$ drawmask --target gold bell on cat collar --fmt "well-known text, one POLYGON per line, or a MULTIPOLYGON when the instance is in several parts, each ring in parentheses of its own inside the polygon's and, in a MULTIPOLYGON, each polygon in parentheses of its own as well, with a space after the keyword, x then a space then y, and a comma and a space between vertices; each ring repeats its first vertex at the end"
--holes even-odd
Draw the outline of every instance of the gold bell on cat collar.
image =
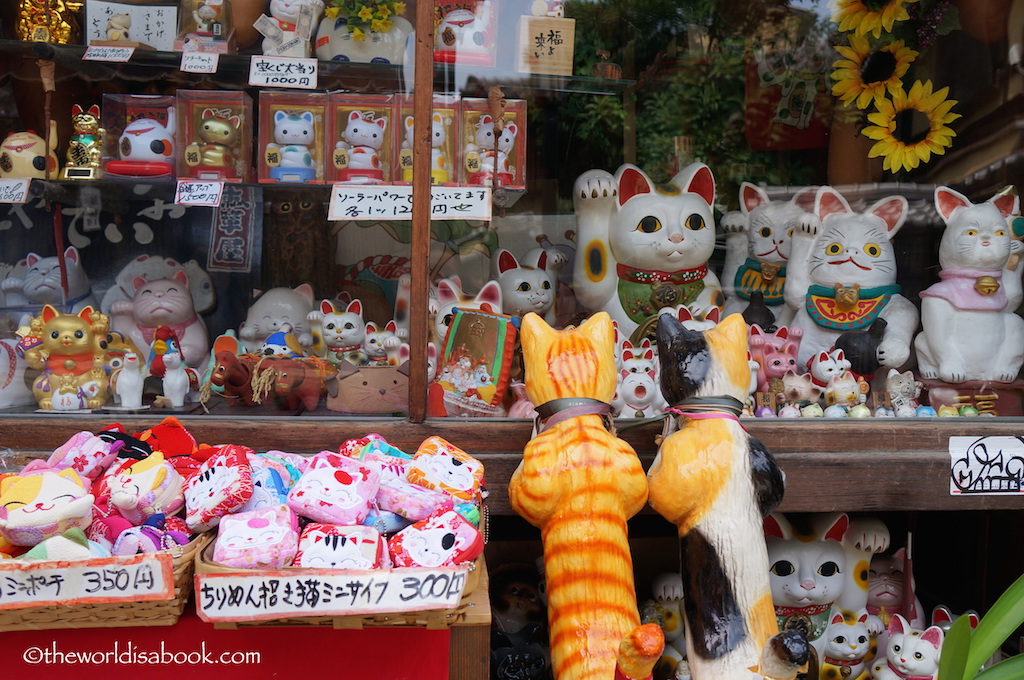
POLYGON ((974 289, 980 294, 984 296, 989 296, 995 293, 999 290, 1001 284, 995 277, 987 275, 979 276, 974 285, 974 289))

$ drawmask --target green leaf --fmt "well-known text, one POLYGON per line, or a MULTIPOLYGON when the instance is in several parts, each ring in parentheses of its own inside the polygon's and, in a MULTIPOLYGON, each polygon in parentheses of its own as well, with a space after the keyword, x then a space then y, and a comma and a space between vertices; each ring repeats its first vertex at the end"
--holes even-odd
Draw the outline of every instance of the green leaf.
POLYGON ((1018 680, 1024 676, 1024 655, 1017 655, 1004 660, 983 671, 974 678, 974 680, 1018 680))
POLYGON ((1024 575, 1022 575, 1001 595, 979 622, 978 626, 971 637, 971 643, 963 678, 965 680, 971 679, 981 666, 1024 621, 1024 575))
POLYGON ((940 661, 936 680, 961 680, 964 676, 964 670, 971 642, 971 633, 969 617, 961 616, 954 621, 943 640, 940 661))

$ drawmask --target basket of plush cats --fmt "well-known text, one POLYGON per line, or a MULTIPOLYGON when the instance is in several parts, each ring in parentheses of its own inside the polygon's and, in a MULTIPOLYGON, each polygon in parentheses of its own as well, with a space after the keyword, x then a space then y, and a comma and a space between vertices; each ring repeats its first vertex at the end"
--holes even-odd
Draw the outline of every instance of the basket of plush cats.
POLYGON ((191 593, 194 557, 213 537, 190 528, 178 513, 184 508, 184 483, 201 461, 185 455, 171 459, 160 447, 160 433, 166 434, 165 443, 179 445, 188 437, 174 420, 133 436, 117 425, 96 434, 84 431, 75 434, 45 460, 35 459, 18 472, 0 476, 0 630, 173 625, 178 620, 191 593))
POLYGON ((221 628, 264 624, 328 625, 338 628, 361 628, 365 626, 415 626, 439 628, 467 622, 473 613, 470 597, 483 576, 483 464, 438 436, 426 439, 411 456, 374 434, 363 438, 344 441, 337 452, 323 451, 311 457, 277 451, 225 459, 199 474, 197 485, 210 484, 215 477, 238 485, 237 493, 215 493, 212 485, 205 497, 234 499, 217 507, 203 521, 203 528, 217 527, 217 539, 198 555, 195 578, 196 604, 199 617, 221 628), (250 504, 243 508, 237 501, 249 492, 250 504))

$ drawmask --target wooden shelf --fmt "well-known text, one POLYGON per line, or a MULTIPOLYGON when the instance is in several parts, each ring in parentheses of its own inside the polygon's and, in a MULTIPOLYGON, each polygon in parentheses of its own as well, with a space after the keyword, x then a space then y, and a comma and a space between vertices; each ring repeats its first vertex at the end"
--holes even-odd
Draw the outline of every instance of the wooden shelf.
MULTIPOLYGON (((786 512, 941 510, 1024 510, 1024 494, 998 495, 950 495, 950 436, 1017 436, 1024 425, 1024 418, 956 418, 787 421, 783 420, 744 420, 744 426, 770 449, 787 475, 787 491, 780 510, 786 512)), ((515 515, 507 497, 507 483, 531 434, 532 422, 521 420, 437 419, 418 424, 394 418, 356 419, 317 414, 297 416, 246 416, 239 410, 238 414, 178 416, 198 441, 211 444, 239 443, 259 451, 277 449, 308 454, 338 447, 343 440, 376 432, 404 450, 413 450, 426 436, 439 435, 481 459, 485 463, 489 510, 496 515, 515 515)), ((30 413, 0 416, 0 445, 26 456, 45 456, 79 430, 95 431, 112 422, 120 422, 129 431, 143 430, 164 418, 158 410, 145 415, 63 415, 30 413)), ((660 426, 651 424, 622 433, 648 467, 654 458, 660 426)))

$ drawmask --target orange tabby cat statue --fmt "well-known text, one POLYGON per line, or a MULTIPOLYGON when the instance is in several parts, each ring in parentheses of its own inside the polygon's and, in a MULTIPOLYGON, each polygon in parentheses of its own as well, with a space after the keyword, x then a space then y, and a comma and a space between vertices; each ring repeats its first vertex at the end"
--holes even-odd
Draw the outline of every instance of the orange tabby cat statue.
POLYGON ((803 633, 795 630, 779 634, 770 590, 768 554, 763 533, 763 520, 782 499, 785 479, 768 450, 745 432, 738 418, 752 378, 747 360, 747 325, 739 314, 730 315, 715 327, 703 332, 687 329, 673 314, 661 315, 656 331, 663 394, 678 419, 680 429, 666 435, 648 475, 651 507, 677 527, 681 543, 684 611, 688 661, 693 680, 750 680, 754 678, 793 678, 807 660, 809 647, 803 633))
POLYGON ((514 510, 542 531, 552 665, 555 680, 649 679, 665 643, 658 624, 640 625, 626 521, 642 509, 647 500, 647 483, 641 463, 632 448, 607 430, 616 383, 613 324, 608 313, 600 312, 575 329, 555 331, 533 312, 523 318, 521 332, 527 395, 537 407, 539 432, 526 446, 522 462, 510 480, 509 494, 514 510))

